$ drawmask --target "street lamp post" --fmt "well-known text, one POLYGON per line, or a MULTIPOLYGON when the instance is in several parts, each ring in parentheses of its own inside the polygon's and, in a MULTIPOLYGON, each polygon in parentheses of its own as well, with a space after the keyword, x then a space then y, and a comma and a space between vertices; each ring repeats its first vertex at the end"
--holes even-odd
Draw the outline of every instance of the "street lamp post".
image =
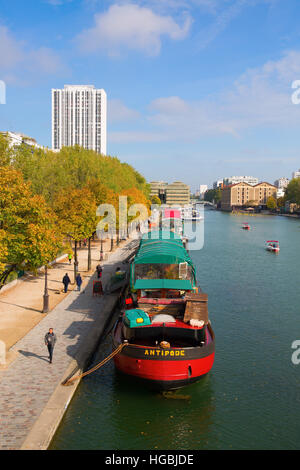
POLYGON ((88 242, 88 271, 92 270, 91 269, 91 237, 89 237, 88 242))
POLYGON ((48 285, 48 267, 49 266, 45 265, 45 283, 43 301, 43 313, 48 313, 49 309, 49 302, 48 285))
POLYGON ((103 237, 101 234, 101 238, 100 253, 100 261, 103 261, 103 237))
POLYGON ((114 247, 114 243, 113 234, 111 236, 111 250, 110 251, 112 252, 114 247))
POLYGON ((74 255, 74 285, 76 282, 76 278, 78 270, 78 266, 79 262, 78 264, 77 249, 77 240, 75 240, 74 255))

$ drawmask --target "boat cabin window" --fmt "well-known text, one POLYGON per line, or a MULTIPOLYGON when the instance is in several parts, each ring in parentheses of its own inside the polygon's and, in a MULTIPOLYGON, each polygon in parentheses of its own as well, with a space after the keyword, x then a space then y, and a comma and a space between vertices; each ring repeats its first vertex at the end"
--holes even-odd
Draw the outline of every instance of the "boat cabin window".
POLYGON ((177 280, 184 279, 192 281, 193 277, 192 267, 186 263, 182 263, 178 264, 135 264, 135 280, 144 279, 172 279, 177 280))
POLYGON ((172 290, 168 290, 164 289, 166 290, 141 290, 140 293, 140 299, 146 298, 157 299, 163 298, 172 299, 177 299, 184 298, 185 295, 185 291, 172 290))

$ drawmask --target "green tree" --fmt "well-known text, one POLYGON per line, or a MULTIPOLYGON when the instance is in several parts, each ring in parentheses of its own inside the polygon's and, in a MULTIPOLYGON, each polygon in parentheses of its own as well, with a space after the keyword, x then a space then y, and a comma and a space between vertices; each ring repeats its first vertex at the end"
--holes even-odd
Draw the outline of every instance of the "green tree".
POLYGON ((275 198, 271 196, 269 197, 268 197, 266 205, 269 210, 271 210, 271 211, 276 209, 277 207, 277 202, 275 198))
POLYGON ((222 198, 222 192, 221 188, 217 188, 215 189, 210 189, 205 192, 204 199, 205 200, 209 202, 213 202, 218 203, 222 198))
POLYGON ((157 205, 161 205, 161 201, 159 197, 155 195, 154 195, 150 197, 150 200, 152 204, 157 205))
POLYGON ((132 188, 136 188, 141 191, 148 197, 149 191, 149 186, 143 176, 126 163, 122 163, 115 157, 101 155, 91 150, 87 150, 78 146, 62 148, 60 152, 53 152, 49 150, 30 149, 26 146, 22 145, 15 150, 15 155, 11 164, 23 173, 24 178, 31 181, 34 192, 43 195, 48 203, 52 205, 58 194, 62 191, 71 189, 82 189, 89 186, 90 182, 97 182, 102 189, 105 187, 117 194, 125 190, 132 188))
POLYGON ((24 182, 22 174, 8 167, 0 167, 0 270, 0 288, 3 286, 10 272, 14 270, 24 270, 36 272, 39 267, 46 264, 54 259, 62 248, 62 238, 57 227, 55 215, 41 196, 34 195, 30 184, 24 182))
POLYGON ((86 188, 81 189, 71 189, 58 194, 54 202, 54 210, 58 219, 58 225, 60 232, 74 240, 75 247, 74 252, 74 280, 77 273, 78 263, 77 248, 78 242, 84 239, 90 239, 96 230, 97 222, 97 218, 96 214, 97 206, 95 198, 93 194, 86 188))
POLYGON ((13 152, 12 148, 11 148, 9 143, 9 139, 7 135, 0 134, 0 167, 9 165, 11 163, 13 152))
POLYGON ((277 206, 280 207, 284 207, 285 205, 285 197, 283 196, 284 197, 279 197, 277 200, 277 206))
POLYGON ((300 178, 293 178, 289 183, 286 190, 285 195, 285 201, 289 201, 298 205, 300 205, 300 178))

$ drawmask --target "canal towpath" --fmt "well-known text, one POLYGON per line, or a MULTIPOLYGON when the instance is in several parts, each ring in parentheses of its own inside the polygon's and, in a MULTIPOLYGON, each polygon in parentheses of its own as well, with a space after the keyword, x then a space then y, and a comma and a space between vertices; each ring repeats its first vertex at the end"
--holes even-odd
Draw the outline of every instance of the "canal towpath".
MULTIPOLYGON (((76 389, 78 383, 74 383, 70 388, 61 386, 62 381, 76 370, 80 373, 91 354, 118 300, 118 294, 112 294, 99 297, 92 295, 93 282, 96 278, 96 274, 90 273, 84 277, 82 287, 80 292, 74 289, 62 297, 61 301, 10 348, 11 362, 4 368, 0 368, 0 449, 13 450, 22 449, 43 450, 47 448, 76 389), (57 341, 54 351, 53 363, 49 364, 47 348, 44 343, 44 337, 51 326, 57 336, 57 341)), ((122 264, 134 251, 137 246, 136 239, 124 242, 101 263, 103 267, 103 276, 102 280, 104 289, 118 266, 128 270, 128 265, 122 264)), ((99 263, 99 250, 91 256, 95 262, 99 263)), ((61 274, 68 267, 66 265, 61 268, 61 274)))

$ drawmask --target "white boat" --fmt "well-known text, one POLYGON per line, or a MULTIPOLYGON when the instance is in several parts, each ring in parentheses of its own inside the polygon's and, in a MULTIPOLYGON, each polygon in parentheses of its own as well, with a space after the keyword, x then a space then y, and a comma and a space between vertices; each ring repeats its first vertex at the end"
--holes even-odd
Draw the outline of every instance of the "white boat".
POLYGON ((182 220, 187 221, 200 221, 204 219, 201 214, 197 209, 187 208, 189 209, 182 209, 182 220))
POLYGON ((277 253, 280 251, 279 242, 279 241, 274 240, 270 240, 266 242, 267 244, 266 248, 267 250, 272 252, 277 253))

